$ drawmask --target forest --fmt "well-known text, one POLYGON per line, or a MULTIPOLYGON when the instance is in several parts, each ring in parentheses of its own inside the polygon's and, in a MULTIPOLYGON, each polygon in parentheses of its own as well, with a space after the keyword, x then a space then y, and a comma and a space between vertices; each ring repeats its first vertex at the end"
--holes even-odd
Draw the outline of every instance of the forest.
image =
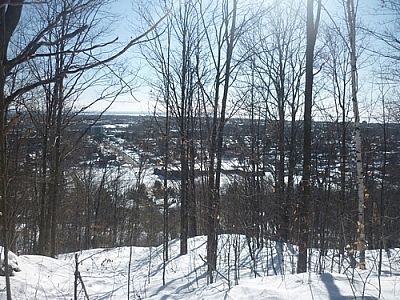
POLYGON ((218 237, 222 234, 240 234, 246 237, 249 249, 260 249, 270 240, 294 245, 298 248, 297 273, 307 272, 309 248, 333 249, 338 257, 357 252, 353 267, 365 270, 365 249, 385 250, 399 246, 399 143, 398 138, 400 113, 398 82, 400 4, 396 1, 319 0, 249 1, 240 0, 130 1, 127 8, 131 17, 129 38, 122 37, 121 16, 113 12, 119 1, 83 0, 22 1, 0 1, 0 196, 1 244, 4 248, 4 273, 7 284, 7 299, 11 299, 7 250, 55 257, 61 253, 102 247, 163 245, 163 262, 169 261, 169 241, 179 237, 181 256, 188 254, 188 238, 205 235, 207 242, 207 282, 212 284, 218 271, 218 237), (149 109, 145 117, 115 116, 106 113, 120 97, 148 103, 149 109), (135 97, 135 91, 144 86, 149 89, 147 96, 135 97), (101 112, 92 112, 98 103, 105 103, 101 112))

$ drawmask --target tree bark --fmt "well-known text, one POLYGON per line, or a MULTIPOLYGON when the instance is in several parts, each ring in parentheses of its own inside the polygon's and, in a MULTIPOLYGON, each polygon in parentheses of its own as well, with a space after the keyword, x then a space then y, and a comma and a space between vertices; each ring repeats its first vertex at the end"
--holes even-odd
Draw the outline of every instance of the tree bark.
POLYGON ((15 30, 19 22, 22 10, 23 1, 11 0, 9 5, 2 5, 0 8, 0 186, 1 215, 0 217, 2 228, 4 259, 6 283, 6 294, 7 300, 12 300, 8 261, 9 239, 8 229, 9 221, 9 205, 7 197, 8 170, 7 169, 7 132, 6 128, 8 105, 5 93, 6 78, 9 76, 10 69, 8 63, 7 57, 8 47, 11 37, 15 30))
POLYGON ((307 254, 309 234, 309 210, 311 194, 311 162, 312 124, 311 111, 312 113, 313 89, 313 80, 314 76, 313 72, 314 56, 314 51, 321 9, 321 1, 318 0, 317 9, 317 15, 314 22, 314 0, 307 0, 307 36, 306 59, 306 77, 305 96, 304 119, 304 133, 303 156, 302 193, 298 209, 299 211, 299 216, 298 216, 300 224, 299 229, 299 255, 297 265, 297 273, 307 272, 307 254))
POLYGON ((359 266, 361 269, 365 269, 365 213, 365 197, 364 193, 365 189, 363 164, 362 157, 362 149, 361 128, 357 97, 358 89, 356 43, 356 30, 355 26, 356 18, 356 13, 353 0, 347 0, 347 13, 349 29, 350 54, 351 64, 351 81, 352 99, 354 118, 354 138, 356 146, 355 153, 356 160, 357 184, 358 210, 357 233, 358 233, 357 244, 357 249, 359 252, 359 266))

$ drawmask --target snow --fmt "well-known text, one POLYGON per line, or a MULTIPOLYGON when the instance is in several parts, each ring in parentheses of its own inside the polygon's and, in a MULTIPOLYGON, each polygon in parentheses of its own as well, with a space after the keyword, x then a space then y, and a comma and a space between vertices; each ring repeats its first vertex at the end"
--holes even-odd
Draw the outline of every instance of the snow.
MULTIPOLYGON (((315 300, 338 299, 379 299, 379 283, 377 273, 378 251, 367 251, 367 270, 352 269, 348 267, 348 259, 344 258, 343 265, 339 274, 339 262, 333 251, 328 251, 326 255, 321 257, 316 249, 310 249, 311 265, 309 273, 294 274, 297 257, 296 248, 286 244, 266 241, 262 249, 251 249, 256 262, 250 259, 249 248, 245 237, 237 235, 220 235, 217 268, 219 273, 215 273, 216 283, 208 285, 206 275, 207 267, 204 261, 206 256, 206 237, 197 237, 189 240, 189 251, 187 255, 179 256, 179 240, 172 240, 169 245, 170 259, 166 265, 165 284, 163 286, 163 254, 162 247, 124 247, 105 249, 96 249, 59 255, 57 259, 34 255, 20 255, 17 262, 22 272, 16 272, 11 281, 13 299, 74 299, 74 289, 75 256, 77 253, 79 264, 79 271, 87 292, 89 299, 215 299, 277 299, 315 300), (131 295, 128 298, 128 281, 131 295), (130 265, 130 276, 128 280, 128 270, 130 265), (132 259, 129 265, 130 253, 132 259)), ((391 249, 389 253, 384 252, 381 282, 381 299, 400 299, 400 249, 391 249)), ((0 299, 5 299, 5 280, 0 277, 0 299)), ((78 299, 86 299, 81 283, 78 287, 78 299)))
MULTIPOLYGON (((18 258, 16 254, 10 251, 9 250, 8 259, 8 263, 10 270, 8 271, 19 272, 20 270, 20 268, 18 264, 18 258)), ((2 247, 0 245, 0 254, 1 252, 0 258, 1 275, 5 274, 4 263, 3 264, 4 258, 4 252, 2 247)))

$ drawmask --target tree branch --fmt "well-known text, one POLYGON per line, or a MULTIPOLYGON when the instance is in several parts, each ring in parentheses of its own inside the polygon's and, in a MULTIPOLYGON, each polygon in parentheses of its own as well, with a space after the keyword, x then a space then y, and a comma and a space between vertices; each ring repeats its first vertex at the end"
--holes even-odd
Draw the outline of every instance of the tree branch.
MULTIPOLYGON (((143 38, 156 28, 169 14, 172 8, 162 17, 155 24, 142 34, 137 37, 133 39, 121 50, 117 53, 106 59, 102 60, 98 60, 97 62, 73 69, 68 69, 50 78, 33 83, 16 90, 6 98, 6 104, 8 105, 15 99, 19 96, 37 87, 54 82, 58 80, 63 77, 67 77, 69 73, 70 74, 75 74, 87 70, 92 69, 98 66, 106 64, 109 62, 114 60, 122 55, 126 52, 133 46, 141 41, 142 37, 143 38)), ((14 65, 20 63, 30 55, 26 56, 29 50, 34 48, 37 49, 44 44, 40 43, 36 43, 32 42, 27 46, 26 50, 20 55, 18 59, 13 60, 14 65)), ((55 26, 57 24, 54 22, 46 27, 35 39, 37 42, 44 34, 46 32, 55 26)), ((59 19, 62 13, 56 18, 59 19)), ((88 54, 90 56, 94 58, 93 56, 88 54)))

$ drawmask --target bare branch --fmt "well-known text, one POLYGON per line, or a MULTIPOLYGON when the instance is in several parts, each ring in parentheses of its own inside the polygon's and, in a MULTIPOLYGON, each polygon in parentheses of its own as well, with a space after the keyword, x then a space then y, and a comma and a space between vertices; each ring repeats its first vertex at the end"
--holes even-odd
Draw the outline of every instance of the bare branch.
POLYGON ((102 65, 114 60, 122 55, 126 52, 133 46, 139 43, 146 36, 156 28, 169 14, 172 8, 163 16, 151 27, 145 32, 137 37, 133 39, 120 51, 114 55, 104 60, 99 60, 98 62, 91 65, 86 68, 86 67, 81 68, 73 70, 74 71, 68 71, 65 73, 75 73, 86 69, 93 68, 97 66, 102 65))
MULTIPOLYGON (((18 89, 11 94, 6 98, 6 103, 9 104, 15 99, 19 96, 37 87, 54 82, 58 80, 63 77, 67 77, 69 73, 70 74, 74 74, 91 69, 101 65, 104 65, 114 60, 122 55, 126 52, 133 46, 141 42, 141 39, 148 35, 151 32, 167 17, 171 10, 171 8, 169 11, 144 33, 133 39, 121 50, 117 53, 108 58, 103 60, 99 60, 91 64, 73 69, 69 69, 65 70, 59 74, 47 79, 38 81, 18 89)), ((19 55, 19 59, 12 60, 14 65, 21 62, 28 57, 27 53, 31 53, 30 49, 37 49, 44 44, 42 43, 36 43, 36 44, 32 42, 27 47, 23 54, 19 55)), ((37 42, 45 33, 56 25, 54 21, 53 23, 45 28, 35 39, 37 42)), ((63 13, 58 16, 58 20, 63 13)), ((95 59, 96 58, 88 54, 91 57, 95 59)), ((75 31, 76 35, 79 33, 75 31)))

